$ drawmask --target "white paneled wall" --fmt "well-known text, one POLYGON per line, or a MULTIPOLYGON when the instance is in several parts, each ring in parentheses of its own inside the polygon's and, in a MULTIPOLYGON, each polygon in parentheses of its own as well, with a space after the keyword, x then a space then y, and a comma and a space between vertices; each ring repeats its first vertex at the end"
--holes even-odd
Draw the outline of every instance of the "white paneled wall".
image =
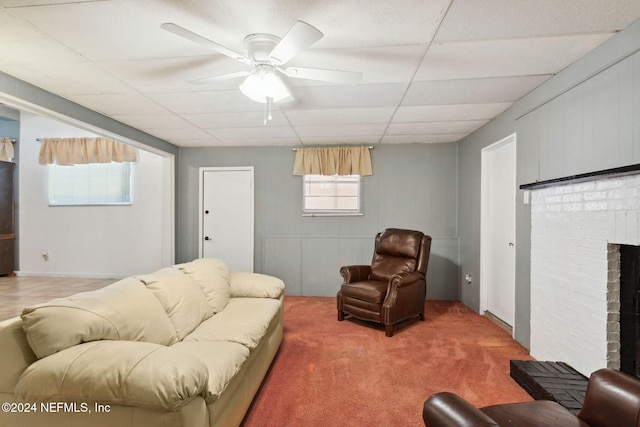
POLYGON ((47 192, 47 167, 37 163, 40 145, 35 139, 45 137, 70 137, 93 136, 86 131, 51 119, 23 112, 21 122, 19 171, 19 275, 39 275, 118 278, 153 271, 173 262, 172 216, 171 211, 171 182, 166 173, 167 159, 139 149, 139 159, 132 172, 132 204, 128 206, 49 206, 47 192), (46 250, 48 258, 41 256, 46 250))
POLYGON ((640 245, 640 175, 635 175, 562 185, 532 191, 531 270, 531 355, 539 360, 564 361, 585 375, 604 366, 615 367, 619 360, 615 354, 617 347, 619 300, 619 277, 617 259, 617 244, 640 245))

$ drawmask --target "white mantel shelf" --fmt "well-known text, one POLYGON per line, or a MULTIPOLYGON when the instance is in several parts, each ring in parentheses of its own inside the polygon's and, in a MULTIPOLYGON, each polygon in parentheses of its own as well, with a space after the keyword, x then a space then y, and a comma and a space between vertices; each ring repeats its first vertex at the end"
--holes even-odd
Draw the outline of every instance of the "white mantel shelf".
POLYGON ((519 188, 523 190, 532 190, 571 183, 581 182, 603 178, 607 178, 618 177, 640 173, 640 164, 631 165, 592 172, 541 181, 520 185, 519 188))

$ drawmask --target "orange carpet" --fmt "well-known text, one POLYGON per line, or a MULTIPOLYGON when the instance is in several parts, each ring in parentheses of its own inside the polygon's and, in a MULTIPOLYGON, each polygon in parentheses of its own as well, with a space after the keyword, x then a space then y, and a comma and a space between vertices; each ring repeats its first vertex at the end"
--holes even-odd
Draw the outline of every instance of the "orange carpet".
POLYGON ((459 394, 474 404, 480 406, 500 403, 533 400, 509 376, 509 359, 530 359, 528 351, 517 343, 502 329, 458 302, 426 301, 426 321, 413 323, 397 331, 392 338, 386 338, 382 329, 354 320, 337 321, 335 298, 313 297, 285 297, 284 339, 278 354, 243 423, 243 427, 294 426, 336 427, 341 426, 424 426, 421 416, 423 401, 435 392, 451 391, 459 394))

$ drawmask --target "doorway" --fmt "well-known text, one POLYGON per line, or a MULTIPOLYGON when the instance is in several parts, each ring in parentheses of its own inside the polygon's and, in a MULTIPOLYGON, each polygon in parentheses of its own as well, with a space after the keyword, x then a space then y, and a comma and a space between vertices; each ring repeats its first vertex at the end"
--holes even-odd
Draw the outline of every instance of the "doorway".
POLYGON ((225 261, 232 271, 254 272, 254 167, 207 167, 200 169, 200 205, 199 214, 200 218, 199 253, 200 258, 219 258, 225 261))
POLYGON ((516 135, 513 134, 481 150, 481 268, 480 273, 481 311, 497 318, 513 329, 515 317, 515 234, 516 166, 516 135))

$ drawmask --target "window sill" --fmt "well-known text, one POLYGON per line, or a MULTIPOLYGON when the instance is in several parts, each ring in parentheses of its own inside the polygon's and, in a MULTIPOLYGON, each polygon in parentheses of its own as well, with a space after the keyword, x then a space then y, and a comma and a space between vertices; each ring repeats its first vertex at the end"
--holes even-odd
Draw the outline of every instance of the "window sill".
POLYGON ((302 213, 303 218, 304 217, 338 217, 361 216, 365 215, 361 212, 355 212, 353 213, 302 213))

